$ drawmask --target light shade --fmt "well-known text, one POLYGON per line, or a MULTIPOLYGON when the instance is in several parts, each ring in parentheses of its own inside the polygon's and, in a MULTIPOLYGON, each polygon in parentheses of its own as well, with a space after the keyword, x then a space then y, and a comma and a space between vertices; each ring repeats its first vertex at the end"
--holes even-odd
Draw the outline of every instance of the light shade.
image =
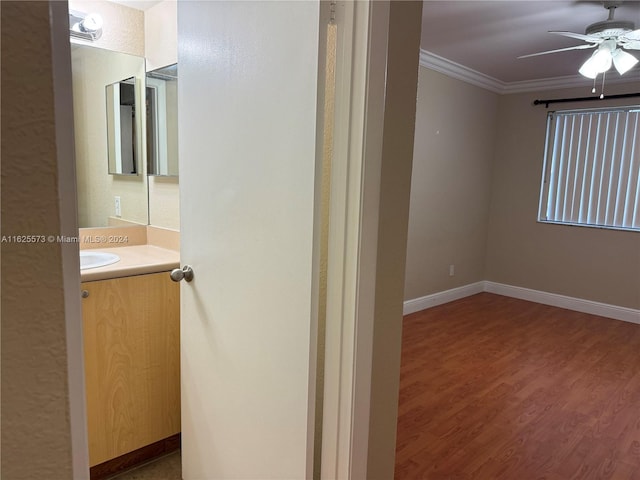
POLYGON ((632 55, 620 49, 616 49, 612 55, 613 63, 617 71, 622 75, 634 67, 638 63, 638 59, 632 55))
POLYGON ((581 67, 579 70, 580 74, 588 78, 595 79, 598 74, 605 72, 612 66, 612 56, 611 49, 606 46, 604 42, 581 67))

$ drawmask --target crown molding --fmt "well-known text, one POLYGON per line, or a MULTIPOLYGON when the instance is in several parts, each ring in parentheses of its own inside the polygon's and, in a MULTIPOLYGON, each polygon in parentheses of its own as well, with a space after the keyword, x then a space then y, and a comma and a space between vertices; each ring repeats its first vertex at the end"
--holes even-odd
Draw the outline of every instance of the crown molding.
MULTIPOLYGON (((472 69, 425 50, 420 49, 420 65, 448 76, 493 92, 499 94, 519 93, 577 87, 592 86, 592 81, 579 75, 549 78, 537 80, 510 82, 505 82, 472 69)), ((629 83, 634 80, 624 77, 607 77, 606 84, 616 84, 629 83)))
POLYGON ((448 76, 499 94, 504 93, 507 84, 499 80, 457 63, 423 49, 420 49, 420 65, 448 76))

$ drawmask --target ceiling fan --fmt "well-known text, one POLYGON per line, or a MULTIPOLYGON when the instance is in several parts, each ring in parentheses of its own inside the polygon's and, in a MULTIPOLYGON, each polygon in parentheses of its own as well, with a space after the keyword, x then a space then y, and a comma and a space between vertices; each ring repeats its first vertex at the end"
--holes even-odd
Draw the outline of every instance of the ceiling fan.
POLYGON ((587 44, 535 53, 518 57, 525 58, 559 52, 574 50, 597 48, 590 58, 579 68, 579 73, 588 78, 595 79, 599 73, 605 73, 613 64, 618 72, 622 75, 631 69, 638 63, 638 59, 624 50, 640 50, 640 29, 636 29, 633 22, 614 19, 615 9, 622 4, 621 0, 616 1, 604 1, 602 6, 609 11, 608 19, 603 21, 594 23, 586 27, 585 34, 562 31, 550 31, 549 33, 582 40, 589 43, 587 44))

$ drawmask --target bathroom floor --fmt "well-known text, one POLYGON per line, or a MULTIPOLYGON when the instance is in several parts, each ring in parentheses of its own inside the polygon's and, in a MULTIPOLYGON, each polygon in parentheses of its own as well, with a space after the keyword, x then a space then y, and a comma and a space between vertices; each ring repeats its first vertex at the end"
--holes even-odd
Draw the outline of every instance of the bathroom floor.
POLYGON ((181 455, 179 451, 173 453, 132 470, 110 478, 109 480, 181 480, 181 455))

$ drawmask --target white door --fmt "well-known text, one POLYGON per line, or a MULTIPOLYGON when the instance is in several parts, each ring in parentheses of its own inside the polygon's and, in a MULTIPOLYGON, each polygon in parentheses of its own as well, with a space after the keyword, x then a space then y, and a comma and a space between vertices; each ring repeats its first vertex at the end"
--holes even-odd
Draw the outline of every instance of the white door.
POLYGON ((313 389, 314 328, 312 307, 314 192, 319 5, 317 1, 187 2, 178 3, 180 160, 181 260, 192 267, 196 277, 190 282, 181 282, 182 308, 181 314, 183 479, 204 479, 299 479, 308 477, 312 459, 313 389))

